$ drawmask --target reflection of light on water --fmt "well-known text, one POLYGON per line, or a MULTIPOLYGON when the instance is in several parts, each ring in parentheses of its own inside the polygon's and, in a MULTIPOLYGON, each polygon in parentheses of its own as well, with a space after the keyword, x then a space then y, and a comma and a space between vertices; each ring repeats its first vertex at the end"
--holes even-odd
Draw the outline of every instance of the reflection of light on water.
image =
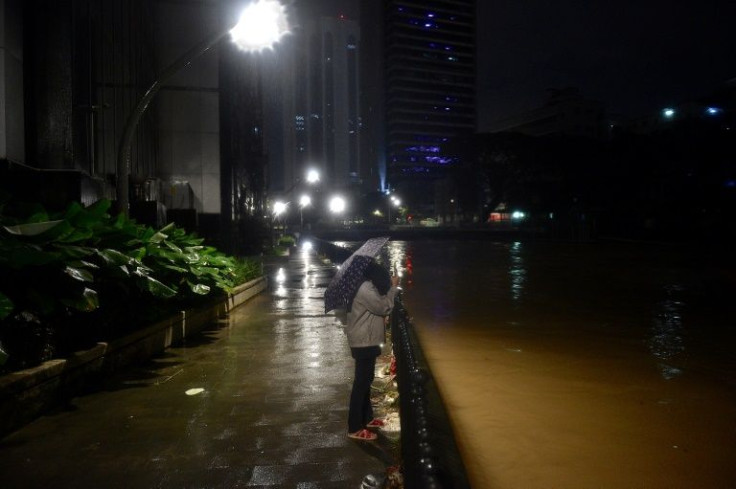
MULTIPOLYGON (((386 251, 385 256, 382 257, 382 261, 389 267, 392 274, 395 270, 399 277, 404 277, 405 274, 411 274, 411 268, 407 264, 407 242, 401 241, 389 241, 386 247, 386 251)), ((407 278, 410 282, 411 277, 407 278)))
POLYGON ((683 307, 683 302, 671 298, 672 294, 682 291, 682 287, 677 285, 665 287, 668 297, 654 306, 654 313, 653 324, 650 330, 650 336, 648 342, 650 352, 661 361, 659 365, 662 376, 667 380, 677 377, 682 373, 681 369, 665 363, 677 355, 685 351, 683 335, 683 325, 681 311, 683 307))
POLYGON ((509 269, 509 274, 511 285, 511 296, 513 301, 517 302, 521 300, 525 286, 527 271, 522 253, 522 242, 514 242, 509 249, 510 259, 511 263, 509 269))

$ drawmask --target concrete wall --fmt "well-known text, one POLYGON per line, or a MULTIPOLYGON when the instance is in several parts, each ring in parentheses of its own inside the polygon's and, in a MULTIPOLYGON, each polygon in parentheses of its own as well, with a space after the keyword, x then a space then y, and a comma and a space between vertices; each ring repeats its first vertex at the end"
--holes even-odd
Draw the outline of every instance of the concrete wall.
MULTIPOLYGON (((176 75, 158 93, 155 108, 158 112, 159 164, 160 176, 163 181, 188 181, 194 193, 194 207, 201 213, 220 213, 220 165, 218 67, 218 51, 216 45, 176 75)), ((160 50, 158 54, 159 64, 162 70, 205 38, 224 29, 221 22, 222 12, 212 4, 200 3, 175 3, 159 2, 156 10, 160 50)), ((164 184, 163 192, 172 191, 170 187, 164 184)))
POLYGON ((25 153, 23 91, 22 8, 20 0, 0 0, 0 158, 7 159, 17 162, 25 162, 25 153))

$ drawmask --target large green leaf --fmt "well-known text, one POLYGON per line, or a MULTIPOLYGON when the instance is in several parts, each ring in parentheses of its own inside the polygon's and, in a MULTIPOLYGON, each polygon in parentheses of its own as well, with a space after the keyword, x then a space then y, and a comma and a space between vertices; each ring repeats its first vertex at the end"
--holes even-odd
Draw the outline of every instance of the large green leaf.
POLYGON ((206 295, 210 292, 211 288, 211 287, 205 284, 199 283, 195 284, 191 282, 187 281, 191 291, 196 294, 201 295, 206 295))
POLYGON ((129 251, 128 254, 133 258, 139 261, 142 261, 145 257, 147 253, 147 252, 145 247, 141 247, 129 251))
POLYGON ((185 269, 185 268, 174 265, 168 264, 161 264, 160 266, 165 269, 183 274, 189 273, 189 270, 185 269))
POLYGON ((169 223, 151 236, 147 239, 152 243, 160 243, 169 237, 169 232, 175 230, 175 223, 169 223))
POLYGON ((79 215, 83 212, 83 206, 78 202, 73 202, 68 205, 66 210, 63 215, 63 218, 71 222, 79 215))
POLYGON ((95 269, 99 269, 100 267, 96 264, 83 260, 78 260, 74 261, 68 262, 68 265, 72 267, 78 268, 95 269))
POLYGON ((99 300, 97 292, 93 289, 85 288, 78 297, 71 299, 67 298, 60 301, 67 306, 82 312, 89 312, 93 311, 99 307, 99 300))
POLYGON ((11 313, 14 308, 12 301, 5 295, 0 291, 0 320, 4 319, 11 313))
POLYGON ((64 270, 65 273, 74 279, 85 282, 94 282, 94 277, 90 272, 84 268, 75 267, 67 265, 64 270))
POLYGON ((53 221, 32 222, 11 226, 3 226, 6 231, 11 234, 21 236, 36 236, 48 231, 60 225, 64 221, 60 220, 53 221))
POLYGON ((43 223, 51 220, 48 214, 45 210, 39 210, 39 211, 31 215, 26 220, 27 223, 43 223))
POLYGON ((150 275, 151 269, 141 264, 135 267, 132 272, 135 275, 139 277, 147 277, 150 275))
POLYGON ((105 262, 109 264, 118 266, 131 264, 134 260, 134 259, 123 253, 117 250, 108 248, 108 249, 97 250, 97 254, 102 257, 105 262))
POLYGON ((142 284, 142 287, 156 297, 163 298, 171 298, 177 295, 177 291, 176 290, 164 284, 152 277, 148 276, 144 276, 140 282, 138 282, 142 284))
POLYGON ((190 264, 194 264, 199 262, 201 258, 201 256, 197 253, 193 251, 187 253, 183 256, 185 261, 190 264))
POLYGON ((58 242, 69 243, 78 242, 88 240, 93 237, 94 234, 92 229, 82 228, 76 228, 71 232, 58 238, 58 242))
POLYGON ((153 247, 149 245, 148 250, 148 255, 163 258, 173 263, 177 263, 182 261, 183 255, 163 249, 159 248, 153 247))
POLYGON ((80 259, 88 257, 96 252, 95 248, 90 247, 86 247, 70 245, 63 245, 55 244, 54 246, 65 258, 72 259, 80 259))
POLYGON ((182 249, 173 243, 172 243, 168 241, 164 241, 164 245, 166 246, 171 250, 180 255, 184 253, 183 252, 182 249))
POLYGON ((34 237, 34 241, 38 243, 49 243, 59 241, 72 234, 76 230, 67 220, 62 220, 58 225, 53 227, 34 237))
POLYGON ((107 213, 112 205, 111 201, 107 199, 102 199, 92 204, 87 206, 84 210, 85 218, 85 222, 91 223, 100 221, 109 217, 107 213))

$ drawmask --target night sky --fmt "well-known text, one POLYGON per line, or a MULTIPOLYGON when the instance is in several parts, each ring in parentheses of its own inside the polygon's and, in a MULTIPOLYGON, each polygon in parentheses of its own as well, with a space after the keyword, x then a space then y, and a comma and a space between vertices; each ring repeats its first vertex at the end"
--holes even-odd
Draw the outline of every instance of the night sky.
MULTIPOLYGON (((661 107, 706 94, 719 85, 736 76, 736 0, 478 0, 478 116, 480 131, 489 123, 520 111, 536 107, 545 102, 548 88, 578 87, 583 96, 603 101, 611 114, 634 116, 657 110, 661 107)), ((323 12, 343 13, 355 19, 358 15, 358 0, 294 0, 324 7, 323 12)))
POLYGON ((536 107, 546 101, 546 88, 578 87, 584 96, 603 101, 612 114, 636 115, 708 93, 715 87, 736 76, 736 2, 729 0, 479 0, 479 72, 478 89, 480 130, 486 124, 520 110, 536 107))

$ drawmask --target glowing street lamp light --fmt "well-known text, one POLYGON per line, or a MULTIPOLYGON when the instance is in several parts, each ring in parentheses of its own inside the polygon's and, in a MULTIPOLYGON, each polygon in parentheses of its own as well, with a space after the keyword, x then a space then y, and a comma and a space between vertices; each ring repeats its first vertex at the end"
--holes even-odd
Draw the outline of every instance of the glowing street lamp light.
POLYGON ((311 199, 309 195, 304 194, 300 198, 299 204, 300 206, 300 229, 303 229, 303 211, 304 207, 311 205, 311 199))
POLYGON ((241 49, 248 51, 259 51, 271 47, 289 32, 285 9, 277 0, 256 0, 245 9, 237 25, 203 40, 163 70, 146 92, 126 121, 117 154, 116 171, 116 190, 118 211, 127 215, 129 210, 129 179, 131 158, 131 146, 137 125, 154 97, 165 82, 182 69, 189 65, 230 33, 233 42, 241 49))
POLYGON ((273 206, 273 210, 274 218, 277 218, 286 211, 288 204, 281 201, 276 201, 273 206))
POLYGON ((391 224, 391 209, 392 205, 398 208, 401 204, 401 200, 397 197, 395 195, 391 195, 390 198, 390 202, 388 206, 388 221, 389 227, 391 224))
POLYGON ((246 7, 241 14, 238 23, 229 31, 232 41, 241 49, 247 51, 256 51, 272 48, 289 30, 285 9, 278 1, 270 0, 257 0, 246 7))
POLYGON ((339 196, 336 196, 331 199, 329 203, 329 207, 330 211, 334 214, 339 214, 345 211, 346 205, 346 200, 339 196))
POLYGON ((274 247, 276 243, 275 230, 276 232, 276 222, 280 215, 284 214, 286 211, 288 206, 288 202, 286 203, 282 201, 275 201, 272 210, 273 216, 271 224, 272 244, 274 247))
POLYGON ((320 178, 319 172, 318 171, 314 169, 310 169, 307 173, 306 178, 307 183, 312 184, 319 182, 320 178))

